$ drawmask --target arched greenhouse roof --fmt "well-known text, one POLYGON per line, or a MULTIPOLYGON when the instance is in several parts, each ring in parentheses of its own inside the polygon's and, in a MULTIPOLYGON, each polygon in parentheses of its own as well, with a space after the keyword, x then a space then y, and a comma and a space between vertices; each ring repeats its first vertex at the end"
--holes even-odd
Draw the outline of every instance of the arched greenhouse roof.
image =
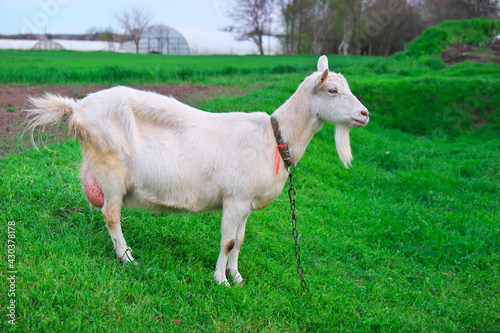
POLYGON ((150 26, 144 33, 141 38, 139 44, 139 53, 153 53, 179 55, 189 55, 190 51, 188 43, 181 33, 173 28, 162 24, 150 26))

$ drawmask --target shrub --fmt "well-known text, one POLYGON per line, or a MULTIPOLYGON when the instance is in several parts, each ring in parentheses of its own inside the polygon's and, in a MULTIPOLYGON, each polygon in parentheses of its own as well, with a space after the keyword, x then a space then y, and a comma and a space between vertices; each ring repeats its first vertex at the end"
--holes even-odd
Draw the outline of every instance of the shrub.
POLYGON ((493 39, 496 31, 500 31, 500 21, 478 18, 474 19, 461 21, 446 21, 438 25, 428 29, 419 37, 409 44, 403 54, 407 56, 414 57, 437 55, 441 53, 447 46, 461 42, 476 46, 489 45, 493 39))

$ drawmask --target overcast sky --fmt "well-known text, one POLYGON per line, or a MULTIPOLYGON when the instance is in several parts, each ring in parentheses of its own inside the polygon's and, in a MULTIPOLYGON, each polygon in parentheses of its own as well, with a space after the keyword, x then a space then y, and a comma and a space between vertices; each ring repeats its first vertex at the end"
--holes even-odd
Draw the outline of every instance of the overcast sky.
POLYGON ((224 6, 227 0, 150 0, 146 1, 132 0, 0 0, 0 34, 7 34, 28 33, 43 34, 45 28, 47 33, 56 34, 64 33, 75 34, 82 34, 92 27, 104 28, 111 27, 116 32, 123 33, 117 22, 115 15, 127 8, 137 6, 150 9, 153 16, 150 24, 166 24, 179 31, 186 39, 191 49, 202 51, 202 53, 256 53, 257 49, 251 42, 237 42, 232 34, 219 31, 222 27, 230 25, 232 22, 224 16, 224 6))

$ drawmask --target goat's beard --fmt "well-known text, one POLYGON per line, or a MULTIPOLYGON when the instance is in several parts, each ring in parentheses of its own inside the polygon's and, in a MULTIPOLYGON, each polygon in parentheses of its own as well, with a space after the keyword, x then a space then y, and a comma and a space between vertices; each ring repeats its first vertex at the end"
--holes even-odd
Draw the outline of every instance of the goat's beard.
POLYGON ((339 157, 347 169, 351 163, 352 159, 352 154, 351 150, 349 133, 350 131, 350 127, 346 125, 342 124, 336 124, 335 139, 336 147, 339 157))

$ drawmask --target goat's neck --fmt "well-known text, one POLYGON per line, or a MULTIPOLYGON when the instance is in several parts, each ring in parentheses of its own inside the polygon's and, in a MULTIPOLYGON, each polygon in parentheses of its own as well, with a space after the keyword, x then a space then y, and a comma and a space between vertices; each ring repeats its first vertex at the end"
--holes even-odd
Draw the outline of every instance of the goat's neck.
POLYGON ((316 132, 322 128, 324 122, 320 120, 311 112, 310 107, 311 103, 303 97, 301 99, 300 93, 296 92, 279 108, 272 114, 278 122, 282 136, 288 146, 293 164, 296 165, 304 153, 307 146, 316 132))

